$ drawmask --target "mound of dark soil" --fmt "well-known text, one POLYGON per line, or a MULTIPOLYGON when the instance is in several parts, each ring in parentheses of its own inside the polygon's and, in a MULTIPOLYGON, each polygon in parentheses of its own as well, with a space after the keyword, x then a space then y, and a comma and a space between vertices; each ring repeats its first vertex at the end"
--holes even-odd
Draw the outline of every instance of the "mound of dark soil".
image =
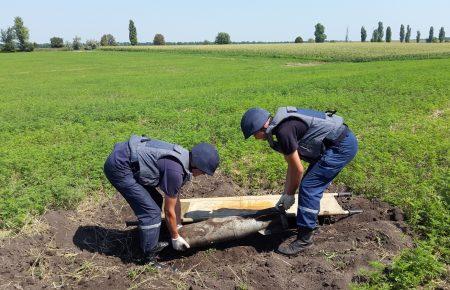
MULTIPOLYGON (((0 288, 78 288, 123 289, 131 287, 137 289, 154 288, 209 288, 228 289, 243 288, 266 289, 292 288, 299 289, 346 289, 361 267, 367 267, 371 260, 387 262, 403 248, 413 246, 401 211, 377 200, 368 200, 361 197, 353 197, 339 200, 344 207, 364 209, 364 213, 341 219, 327 219, 317 232, 315 238, 315 246, 295 258, 288 258, 272 252, 284 239, 294 239, 294 232, 288 232, 282 235, 262 236, 258 234, 239 241, 220 245, 209 249, 197 249, 181 254, 169 248, 163 251, 160 256, 162 263, 171 267, 160 269, 138 264, 139 252, 136 230, 124 228, 124 220, 135 219, 121 195, 111 198, 89 199, 74 211, 50 211, 26 233, 0 241, 0 288)), ((221 175, 214 178, 208 177, 200 178, 184 189, 183 197, 205 197, 247 194, 245 190, 238 187, 221 175)))

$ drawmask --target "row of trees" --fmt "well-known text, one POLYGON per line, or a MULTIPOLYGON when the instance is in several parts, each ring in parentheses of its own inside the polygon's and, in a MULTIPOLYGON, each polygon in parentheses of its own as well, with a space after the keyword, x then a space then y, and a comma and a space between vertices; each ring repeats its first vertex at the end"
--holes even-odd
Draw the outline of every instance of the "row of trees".
MULTIPOLYGON (((434 37, 434 29, 431 25, 429 32, 429 36, 426 40, 428 43, 440 41, 438 42, 445 42, 445 32, 444 27, 441 27, 438 38, 434 37)), ((383 42, 384 33, 383 22, 379 21, 377 29, 373 31, 372 35, 371 42, 383 42)), ((399 35, 400 37, 400 42, 404 42, 409 43, 411 39, 411 29, 410 25, 407 25, 405 33, 405 26, 401 23, 399 35)), ((386 29, 386 35, 385 42, 391 42, 392 38, 392 31, 390 25, 386 29)), ((361 42, 365 42, 367 38, 367 31, 363 25, 361 28, 361 42)), ((416 32, 416 43, 420 42, 421 36, 420 30, 416 32)))
POLYGON ((27 27, 25 27, 22 18, 18 17, 14 17, 14 25, 5 29, 6 30, 1 30, 1 51, 8 52, 12 52, 17 50, 22 51, 30 51, 34 50, 34 45, 29 42, 29 31, 27 27))
MULTIPOLYGON (((137 31, 136 27, 133 20, 129 20, 129 28, 128 26, 129 34, 129 40, 131 45, 134 46, 138 44, 137 31)), ((215 42, 217 44, 227 44, 231 43, 231 39, 229 34, 224 32, 219 32, 216 37, 215 42)), ((153 43, 155 45, 165 45, 166 43, 163 35, 158 33, 154 36, 153 43)))
MULTIPOLYGON (((50 40, 50 47, 54 48, 71 47, 73 48, 71 49, 82 49, 80 48, 84 45, 77 43, 81 43, 81 39, 78 38, 80 37, 75 37, 72 43, 64 43, 64 42, 63 38, 59 37, 52 37, 50 40)), ((89 48, 90 47, 94 46, 93 50, 94 49, 98 46, 113 46, 117 45, 116 41, 113 35, 109 34, 104 34, 98 43, 96 40, 89 40, 85 43, 89 44, 89 48)))
MULTIPOLYGON (((29 30, 24 25, 23 20, 19 17, 15 17, 13 26, 1 31, 1 44, 0 49, 3 51, 33 51, 34 45, 29 42, 29 30)), ((72 42, 68 42, 64 43, 63 38, 54 36, 50 40, 50 46, 53 48, 64 48, 77 50, 83 48, 88 49, 94 49, 100 46, 114 46, 118 44, 112 34, 104 34, 101 38, 99 42, 95 40, 89 40, 83 45, 79 37, 75 37, 72 42)), ((383 42, 385 37, 385 42, 391 42, 392 38, 392 31, 390 25, 384 31, 383 22, 379 21, 377 29, 373 30, 371 42, 383 42)), ((326 41, 325 27, 320 23, 315 24, 314 39, 310 38, 308 42, 322 43, 326 41)), ((440 29, 438 38, 434 37, 434 28, 430 26, 429 37, 425 40, 428 42, 445 42, 445 31, 443 26, 440 29)), ((137 30, 133 20, 129 20, 129 40, 131 45, 138 45, 137 30)), ((403 23, 400 27, 400 42, 410 42, 411 38, 411 27, 407 24, 406 31, 403 23)), ((219 32, 215 39, 215 44, 228 44, 232 42, 229 34, 225 32, 219 32)), ((164 36, 158 33, 154 36, 153 45, 166 45, 164 36)), ((367 31, 363 25, 361 28, 361 41, 366 43, 367 37, 367 31)), ((299 36, 295 38, 295 43, 303 43, 303 38, 299 36)), ((416 42, 420 42, 421 33, 417 30, 416 38, 416 42)), ((348 28, 347 30, 346 42, 348 40, 348 28)), ((204 41, 203 44, 209 44, 209 41, 204 41)))

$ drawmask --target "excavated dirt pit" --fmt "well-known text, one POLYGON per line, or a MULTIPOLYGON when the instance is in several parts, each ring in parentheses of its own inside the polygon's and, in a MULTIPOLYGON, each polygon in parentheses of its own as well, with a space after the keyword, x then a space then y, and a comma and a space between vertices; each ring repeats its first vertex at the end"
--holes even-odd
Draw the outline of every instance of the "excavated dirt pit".
MULTIPOLYGON (((403 215, 401 211, 385 203, 356 196, 339 200, 343 207, 363 209, 364 213, 345 218, 328 219, 318 230, 315 236, 315 246, 296 257, 290 258, 272 252, 283 240, 295 238, 293 231, 280 235, 264 236, 257 234, 242 240, 218 245, 214 248, 194 249, 181 254, 167 247, 160 255, 160 259, 167 268, 159 269, 138 263, 139 254, 137 230, 124 227, 124 221, 134 219, 130 208, 119 194, 110 199, 100 194, 96 197, 89 198, 74 211, 50 211, 27 227, 15 237, 0 240, 0 289, 81 288, 113 289, 180 288, 255 289, 348 289, 350 283, 358 277, 358 270, 368 266, 370 261, 388 262, 403 248, 413 246, 409 229, 403 221, 403 215)), ((226 177, 219 175, 215 177, 201 177, 185 188, 182 198, 245 195, 246 191, 234 185, 226 177)), ((336 187, 332 191, 343 190, 336 187)))

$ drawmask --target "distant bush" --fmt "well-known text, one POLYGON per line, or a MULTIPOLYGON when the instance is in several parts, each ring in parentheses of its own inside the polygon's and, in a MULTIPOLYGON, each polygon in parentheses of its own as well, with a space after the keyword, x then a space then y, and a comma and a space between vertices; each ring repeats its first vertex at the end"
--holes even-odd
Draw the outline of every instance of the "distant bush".
POLYGON ((75 50, 80 50, 82 47, 81 38, 77 36, 73 39, 72 45, 72 49, 75 50))
POLYGON ((69 51, 73 50, 72 43, 68 41, 66 41, 64 45, 65 50, 69 51))
POLYGON ((315 38, 315 42, 318 43, 322 43, 326 40, 327 36, 324 32, 325 32, 325 28, 321 23, 317 23, 315 26, 315 33, 314 31, 315 38))
POLYGON ((87 50, 93 50, 99 47, 99 42, 98 42, 95 40, 87 40, 84 46, 84 49, 87 50))
POLYGON ((165 45, 165 40, 163 35, 161 34, 155 34, 153 42, 154 45, 165 45))
POLYGON ((303 40, 301 36, 297 36, 299 37, 296 37, 294 42, 297 43, 303 43, 303 40))
POLYGON ((64 46, 64 43, 63 38, 57 37, 53 37, 51 38, 50 39, 50 46, 53 48, 60 48, 64 46))
POLYGON ((100 44, 102 46, 116 46, 117 44, 115 39, 113 35, 109 34, 105 34, 101 37, 100 44))
POLYGON ((1 51, 6 52, 13 52, 15 51, 15 47, 14 38, 15 40, 14 29, 11 27, 9 27, 5 30, 1 30, 1 42, 3 43, 1 47, 1 51))
POLYGON ((231 43, 230 35, 228 33, 224 32, 219 32, 216 37, 215 42, 217 44, 227 44, 231 43))
POLYGON ((315 43, 315 40, 313 38, 309 38, 307 42, 310 43, 315 43))

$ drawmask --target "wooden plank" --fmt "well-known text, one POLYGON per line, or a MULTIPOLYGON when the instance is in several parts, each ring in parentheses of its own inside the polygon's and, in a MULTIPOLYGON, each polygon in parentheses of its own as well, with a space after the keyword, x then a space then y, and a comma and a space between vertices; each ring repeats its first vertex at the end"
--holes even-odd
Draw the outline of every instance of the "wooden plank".
MULTIPOLYGON (((204 198, 182 199, 181 200, 182 221, 186 223, 203 220, 214 217, 243 216, 255 213, 256 211, 272 207, 276 204, 280 197, 279 195, 263 195, 261 196, 246 196, 224 197, 204 198)), ((319 215, 344 215, 349 213, 341 207, 335 198, 335 193, 325 193, 321 201, 321 207, 319 215)), ((288 215, 296 215, 298 198, 296 198, 296 202, 287 212, 288 215)))

